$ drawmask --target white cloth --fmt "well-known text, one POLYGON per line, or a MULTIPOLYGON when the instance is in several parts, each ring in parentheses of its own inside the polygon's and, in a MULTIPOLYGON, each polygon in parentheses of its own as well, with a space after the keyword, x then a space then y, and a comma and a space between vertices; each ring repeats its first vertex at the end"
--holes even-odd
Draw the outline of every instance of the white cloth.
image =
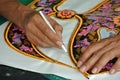
MULTIPOLYGON (((14 50, 10 47, 8 45, 5 41, 4 38, 4 32, 7 26, 8 22, 7 22, 0 26, 0 64, 8 65, 14 67, 34 72, 42 73, 46 73, 58 75, 69 79, 76 80, 87 80, 80 72, 71 68, 53 63, 47 62, 42 60, 38 60, 18 53, 18 52, 14 50)), ((58 9, 59 10, 67 9, 74 10, 78 13, 82 13, 87 11, 89 10, 102 1, 103 0, 86 0, 88 1, 82 0, 77 1, 73 0, 69 0, 62 4, 58 9)), ((42 48, 38 47, 38 49, 42 51, 43 53, 52 58, 66 64, 70 65, 74 67, 75 66, 72 62, 70 58, 69 54, 65 53, 61 49, 53 48, 42 48)), ((58 19, 53 16, 51 17, 57 21, 57 22, 63 26, 63 42, 64 42, 66 47, 68 47, 68 43, 71 35, 73 31, 76 26, 78 21, 77 19, 69 20, 62 20, 58 19)), ((90 80, 119 80, 120 76, 119 77, 120 73, 118 73, 114 75, 105 74, 93 76, 90 77, 90 80)))

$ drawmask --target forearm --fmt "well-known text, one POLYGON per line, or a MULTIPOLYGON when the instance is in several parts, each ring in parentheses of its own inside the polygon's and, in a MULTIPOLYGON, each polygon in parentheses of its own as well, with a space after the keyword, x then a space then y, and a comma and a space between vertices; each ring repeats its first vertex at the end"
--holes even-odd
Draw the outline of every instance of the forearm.
POLYGON ((24 24, 23 20, 24 21, 27 15, 35 11, 27 7, 22 4, 17 0, 0 0, 0 15, 4 16, 4 17, 18 25, 18 26, 22 28, 24 26, 23 22, 24 24))

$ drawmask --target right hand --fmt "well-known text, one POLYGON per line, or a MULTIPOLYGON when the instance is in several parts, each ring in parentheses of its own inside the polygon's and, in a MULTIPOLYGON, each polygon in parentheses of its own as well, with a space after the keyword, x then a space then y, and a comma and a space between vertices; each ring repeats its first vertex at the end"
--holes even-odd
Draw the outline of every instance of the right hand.
POLYGON ((55 34, 48 26, 39 14, 40 13, 38 13, 34 10, 22 4, 17 0, 1 0, 0 3, 0 15, 4 16, 6 18, 17 25, 21 28, 23 28, 25 30, 27 38, 29 39, 29 41, 36 45, 43 47, 60 47, 62 43, 62 27, 55 21, 49 17, 47 17, 53 27, 56 32, 55 34))
POLYGON ((61 26, 55 21, 49 17, 47 17, 53 27, 53 28, 56 32, 55 34, 48 26, 42 18, 38 13, 35 13, 35 14, 31 16, 29 14, 29 17, 25 19, 24 29, 26 33, 26 35, 30 42, 31 42, 36 45, 43 47, 60 47, 62 43, 62 26, 61 26))

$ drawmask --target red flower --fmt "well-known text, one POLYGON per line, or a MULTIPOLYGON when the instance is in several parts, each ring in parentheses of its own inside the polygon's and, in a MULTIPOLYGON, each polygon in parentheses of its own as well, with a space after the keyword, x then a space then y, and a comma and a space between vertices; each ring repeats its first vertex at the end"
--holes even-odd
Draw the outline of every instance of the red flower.
POLYGON ((59 11, 57 14, 57 17, 64 19, 68 19, 73 17, 75 15, 75 11, 69 10, 61 10, 63 11, 59 11))

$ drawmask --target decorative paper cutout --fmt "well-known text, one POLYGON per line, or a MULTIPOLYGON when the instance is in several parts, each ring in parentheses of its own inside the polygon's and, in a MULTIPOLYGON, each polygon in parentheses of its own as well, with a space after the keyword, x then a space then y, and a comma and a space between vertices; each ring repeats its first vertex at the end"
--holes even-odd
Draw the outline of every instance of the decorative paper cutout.
MULTIPOLYGON (((94 8, 85 13, 81 14, 78 13, 73 10, 65 10, 59 11, 57 8, 67 0, 44 0, 38 1, 40 0, 36 0, 29 5, 29 6, 37 11, 42 10, 44 14, 48 14, 49 16, 53 15, 57 17, 59 19, 66 19, 64 20, 73 19, 78 19, 79 21, 79 22, 72 35, 69 43, 69 50, 70 56, 74 64, 76 65, 80 55, 81 55, 81 47, 87 46, 94 42, 98 41, 104 38, 109 37, 114 35, 119 34, 120 30, 120 24, 119 22, 120 18, 120 14, 119 10, 120 2, 119 0, 106 0, 102 2, 94 8), (109 35, 104 35, 102 34, 103 32, 108 34, 109 35)), ((6 41, 12 48, 21 53, 28 56, 42 60, 43 60, 55 63, 72 68, 77 69, 77 68, 52 59, 37 49, 36 46, 35 46, 28 41, 25 35, 23 30, 19 29, 17 26, 12 23, 10 23, 7 28, 5 33, 5 37, 6 41)), ((109 70, 116 60, 116 57, 115 59, 111 61, 102 69, 101 73, 109 70)), ((91 72, 89 71, 85 73, 82 73, 86 76, 92 75, 91 74, 91 72)))

